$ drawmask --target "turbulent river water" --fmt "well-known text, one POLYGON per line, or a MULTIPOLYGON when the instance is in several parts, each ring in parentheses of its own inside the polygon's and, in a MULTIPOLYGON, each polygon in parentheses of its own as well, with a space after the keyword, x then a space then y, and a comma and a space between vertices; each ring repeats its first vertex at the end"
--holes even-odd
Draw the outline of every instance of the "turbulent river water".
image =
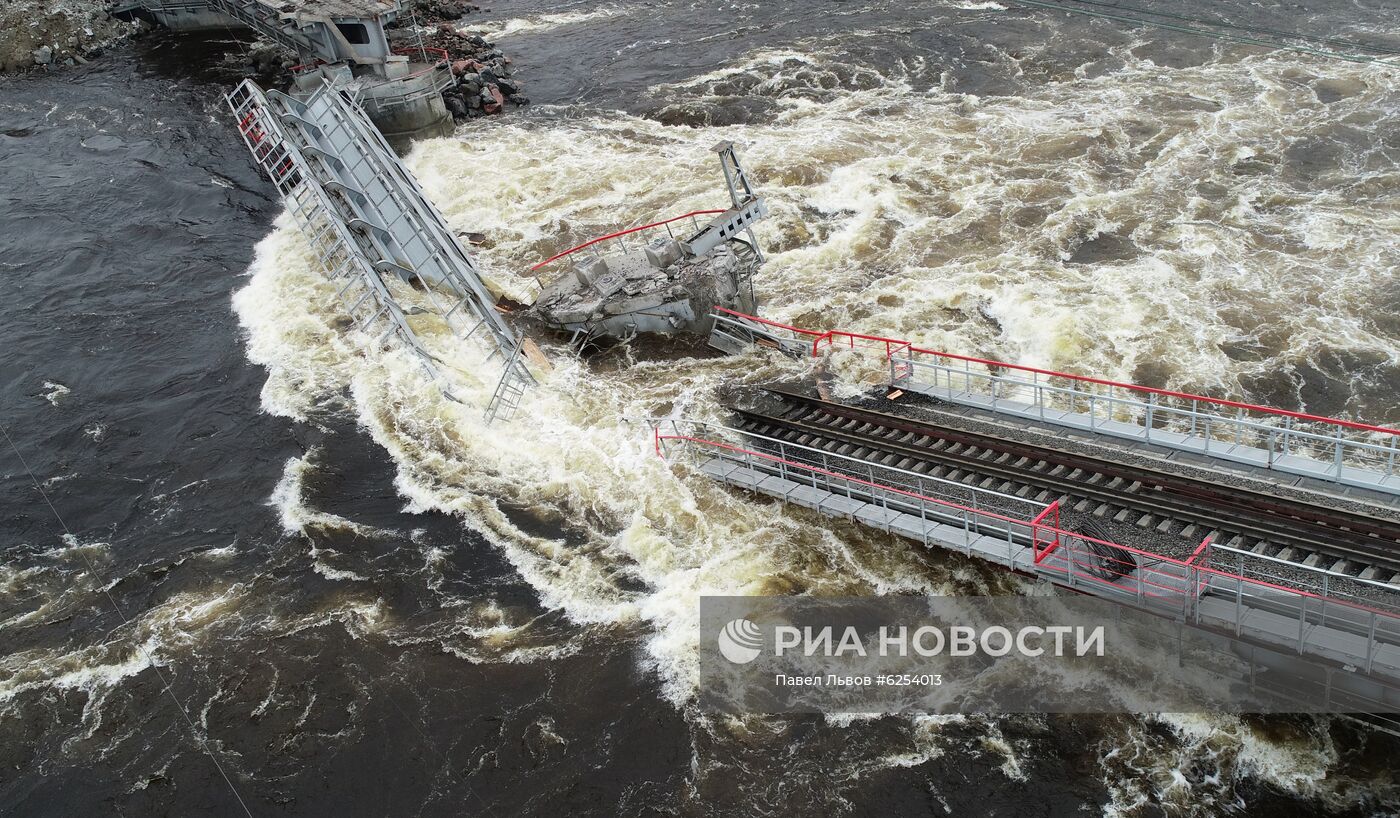
MULTIPOLYGON (((0 811, 29 815, 148 811, 242 813, 233 790, 258 814, 830 814, 1381 815, 1400 809, 1394 741, 1339 721, 1214 715, 717 718, 695 708, 697 598, 704 594, 1041 593, 986 566, 675 476, 654 456, 642 418, 676 412, 713 418, 720 387, 796 374, 787 360, 624 348, 582 363, 555 348, 556 368, 511 424, 485 428, 479 410, 494 385, 477 350, 421 319, 421 334, 447 365, 464 405, 445 400, 407 356, 345 331, 329 284, 243 152, 221 103, 239 44, 154 37, 72 71, 0 79, 0 261, 6 278, 0 318, 3 423, 65 520, 58 524, 7 447, 0 472, 0 811)), ((733 139, 775 214, 758 229, 771 258, 756 282, 765 313, 783 321, 906 337, 949 350, 1393 424, 1400 423, 1400 248, 1400 70, 1242 47, 990 2, 659 2, 501 3, 471 21, 510 53, 535 105, 416 145, 406 161, 455 228, 487 234, 481 258, 500 291, 526 301, 535 291, 528 264, 600 232, 724 202, 713 144, 733 139)), ((1294 5, 1186 2, 1180 10, 1276 27, 1378 37, 1394 22, 1394 4, 1340 1, 1294 5)))

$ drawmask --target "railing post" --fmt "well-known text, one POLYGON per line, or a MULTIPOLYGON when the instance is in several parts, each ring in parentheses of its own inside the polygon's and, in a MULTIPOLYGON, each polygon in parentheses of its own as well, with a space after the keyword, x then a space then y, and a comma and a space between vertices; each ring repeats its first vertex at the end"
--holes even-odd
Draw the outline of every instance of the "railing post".
POLYGON ((1336 435, 1334 462, 1337 479, 1340 482, 1342 476, 1343 446, 1342 427, 1338 425, 1336 435))
POLYGON ((1365 669, 1368 674, 1372 671, 1375 647, 1376 643, 1377 615, 1375 611, 1370 612, 1370 626, 1368 636, 1366 663, 1365 669))
POLYGON ((1145 440, 1150 442, 1153 423, 1153 416, 1157 394, 1149 392, 1147 405, 1145 413, 1145 440))
POLYGON ((1327 600, 1330 599, 1329 584, 1330 575, 1324 572, 1323 577, 1323 601, 1320 607, 1320 626, 1325 627, 1326 623, 1327 600))
POLYGON ((1306 618, 1306 610, 1309 598, 1306 596, 1301 596, 1298 644, 1297 651, 1302 654, 1304 645, 1306 618))
POLYGON ((1243 585, 1243 554, 1238 554, 1238 566, 1236 574, 1237 585, 1236 600, 1235 632, 1236 636, 1240 635, 1242 629, 1243 585))

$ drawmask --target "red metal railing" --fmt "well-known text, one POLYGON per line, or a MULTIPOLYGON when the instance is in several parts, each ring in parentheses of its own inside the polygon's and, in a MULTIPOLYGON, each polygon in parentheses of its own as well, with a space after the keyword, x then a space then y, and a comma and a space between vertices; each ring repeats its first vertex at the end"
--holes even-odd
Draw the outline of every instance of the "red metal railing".
POLYGON ((1044 529, 1053 532, 1060 526, 1060 501, 1056 499, 1036 516, 1031 522, 1033 535, 1032 540, 1033 559, 1036 564, 1040 563, 1060 545, 1058 534, 1054 533, 1049 537, 1042 540, 1041 533, 1044 529), (1044 525, 1048 519, 1052 521, 1048 526, 1044 525), (1046 546, 1042 549, 1042 543, 1046 546))
POLYGON ((400 48, 393 49, 392 53, 399 56, 418 57, 424 62, 436 65, 450 60, 450 54, 446 49, 431 47, 400 48), (437 59, 427 59, 430 55, 437 59))
MULTIPOLYGON (((1400 609, 1389 609, 1259 579, 1208 565, 1211 540, 1207 539, 1185 560, 1059 528, 1055 503, 1036 517, 1029 520, 957 503, 716 440, 682 434, 662 434, 659 425, 654 428, 654 447, 660 457, 667 457, 665 442, 672 441, 703 447, 750 461, 759 460, 869 489, 886 496, 891 494, 995 523, 1030 530, 1045 548, 1037 563, 1042 569, 1064 577, 1071 586, 1112 588, 1119 593, 1142 599, 1168 602, 1172 608, 1189 612, 1192 600, 1208 587, 1241 598, 1268 599, 1267 592, 1296 601, 1309 600, 1320 605, 1315 613, 1304 605, 1302 614, 1320 613, 1324 622, 1328 616, 1325 606, 1338 606, 1361 616, 1372 620, 1371 638, 1374 642, 1375 618, 1380 617, 1387 623, 1385 633, 1400 633, 1400 609), (1070 544, 1074 541, 1100 545, 1132 556, 1131 560, 1095 554, 1093 563, 1085 559, 1090 556, 1070 544), (1045 513, 1055 508, 1055 515, 1045 513), (1102 576, 1107 573, 1118 580, 1102 576)), ((1369 666, 1370 647, 1363 658, 1369 666)), ((1346 619, 1333 611, 1332 619, 1346 619)))
POLYGON ((327 64, 325 60, 318 58, 309 63, 294 65, 288 70, 295 75, 314 70, 322 66, 327 64))
POLYGON ((578 245, 555 255, 536 264, 530 268, 532 273, 549 264, 579 251, 603 242, 616 239, 639 232, 665 226, 678 221, 704 215, 713 215, 727 212, 721 209, 694 211, 668 219, 620 231, 596 238, 578 245))

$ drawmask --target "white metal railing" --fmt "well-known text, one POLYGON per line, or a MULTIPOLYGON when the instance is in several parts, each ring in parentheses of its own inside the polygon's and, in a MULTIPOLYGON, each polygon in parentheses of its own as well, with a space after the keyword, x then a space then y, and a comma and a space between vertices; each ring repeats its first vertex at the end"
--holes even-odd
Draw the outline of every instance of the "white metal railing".
POLYGON ((1395 477, 1400 447, 1400 433, 1380 427, 1319 418, 1178 393, 1000 366, 907 347, 890 357, 891 385, 949 395, 982 395, 999 404, 1004 401, 1023 404, 1022 412, 1045 422, 1079 426, 1095 432, 1178 448, 1281 471, 1384 489, 1382 480, 1364 480, 1350 469, 1365 469, 1382 478, 1395 477))
POLYGON ((732 325, 749 334, 782 339, 784 349, 806 347, 814 357, 832 349, 849 349, 885 357, 891 386, 1045 422, 1193 452, 1267 469, 1400 495, 1400 433, 1398 429, 1030 367, 921 348, 903 340, 848 332, 807 330, 717 307, 713 313, 717 326, 732 325))

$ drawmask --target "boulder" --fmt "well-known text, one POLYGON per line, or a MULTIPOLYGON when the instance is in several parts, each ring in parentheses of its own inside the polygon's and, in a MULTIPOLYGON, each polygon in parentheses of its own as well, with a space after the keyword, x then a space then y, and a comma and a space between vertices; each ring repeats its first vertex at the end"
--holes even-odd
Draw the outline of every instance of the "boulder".
POLYGON ((455 120, 460 120, 468 117, 468 106, 466 100, 458 93, 449 93, 443 94, 445 105, 455 120))
POLYGON ((495 114, 500 112, 504 103, 504 99, 498 87, 494 85, 487 85, 481 96, 483 110, 489 114, 495 114))
POLYGON ((53 63, 53 50, 49 45, 44 45, 32 51, 33 57, 35 63, 41 65, 47 65, 53 63))

